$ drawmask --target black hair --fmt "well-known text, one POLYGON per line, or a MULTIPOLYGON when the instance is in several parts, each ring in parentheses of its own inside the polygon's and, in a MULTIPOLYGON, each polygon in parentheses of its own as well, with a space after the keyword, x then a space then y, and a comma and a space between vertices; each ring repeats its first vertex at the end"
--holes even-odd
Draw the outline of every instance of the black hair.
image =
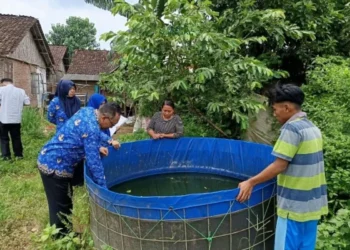
POLYGON ((102 114, 106 115, 110 117, 114 117, 117 114, 121 114, 121 108, 117 103, 113 102, 107 102, 99 108, 99 112, 102 114))
POLYGON ((3 78, 2 80, 1 78, 1 83, 7 82, 11 82, 12 83, 13 82, 12 79, 8 78, 3 78))
POLYGON ((175 105, 173 101, 171 100, 166 100, 163 102, 162 109, 166 104, 166 106, 170 106, 171 107, 174 109, 175 109, 175 105))
POLYGON ((269 104, 272 105, 276 103, 289 102, 290 102, 296 105, 300 108, 302 105, 304 101, 305 96, 301 88, 296 85, 292 83, 287 83, 289 84, 277 85, 272 89, 269 92, 268 96, 269 100, 269 104))
POLYGON ((51 101, 55 96, 53 93, 49 93, 48 96, 48 100, 51 101))

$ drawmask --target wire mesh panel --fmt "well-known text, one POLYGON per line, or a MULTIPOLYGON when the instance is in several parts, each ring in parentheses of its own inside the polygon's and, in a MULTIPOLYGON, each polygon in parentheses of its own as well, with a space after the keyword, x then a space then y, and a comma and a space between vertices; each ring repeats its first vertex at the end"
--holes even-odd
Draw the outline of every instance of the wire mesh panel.
MULTIPOLYGON (((250 199, 245 203, 240 203, 234 200, 240 190, 236 189, 209 193, 191 194, 179 196, 141 197, 116 193, 98 186, 91 180, 87 170, 86 180, 90 196, 91 222, 91 228, 96 248, 101 249, 104 245, 120 250, 168 250, 172 249, 197 250, 241 250, 245 249, 268 250, 273 249, 275 218, 275 182, 271 181, 255 187, 250 199)), ((259 172, 274 160, 270 155, 272 149, 267 146, 239 141, 204 138, 183 138, 178 140, 144 141, 124 144, 121 150, 111 152, 109 157, 104 160, 105 173, 109 187, 128 180, 153 174, 175 172, 187 172, 212 173, 244 179, 259 172)))

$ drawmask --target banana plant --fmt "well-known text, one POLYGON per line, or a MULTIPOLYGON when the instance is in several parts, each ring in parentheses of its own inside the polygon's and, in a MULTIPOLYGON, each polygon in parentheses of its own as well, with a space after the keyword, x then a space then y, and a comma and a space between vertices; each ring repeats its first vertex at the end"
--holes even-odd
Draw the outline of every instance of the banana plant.
POLYGON ((114 5, 114 0, 85 0, 86 3, 91 4, 99 8, 106 10, 110 10, 114 5))

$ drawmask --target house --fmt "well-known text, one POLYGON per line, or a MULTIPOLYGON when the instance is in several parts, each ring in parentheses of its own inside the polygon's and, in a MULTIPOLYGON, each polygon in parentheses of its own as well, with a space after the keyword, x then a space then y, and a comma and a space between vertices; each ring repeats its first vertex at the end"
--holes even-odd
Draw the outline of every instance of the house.
POLYGON ((81 94, 86 94, 89 96, 94 93, 100 92, 99 86, 97 85, 100 78, 100 73, 111 73, 117 68, 108 58, 109 51, 105 50, 75 50, 68 70, 67 74, 65 74, 64 79, 72 80, 77 86, 77 92, 81 94))
POLYGON ((60 81, 63 78, 67 71, 69 66, 69 60, 68 49, 66 46, 56 45, 49 45, 50 50, 53 56, 54 61, 54 65, 53 66, 55 71, 55 75, 51 77, 52 81, 52 84, 47 86, 48 93, 49 92, 50 92, 54 93, 56 88, 56 83, 60 81))
POLYGON ((52 81, 50 76, 55 75, 54 64, 54 60, 48 44, 46 40, 39 21, 35 18, 27 16, 21 16, 0 14, 0 78, 12 78, 16 86, 23 88, 31 100, 31 105, 41 107, 43 93, 47 92, 47 86, 50 81, 52 81))

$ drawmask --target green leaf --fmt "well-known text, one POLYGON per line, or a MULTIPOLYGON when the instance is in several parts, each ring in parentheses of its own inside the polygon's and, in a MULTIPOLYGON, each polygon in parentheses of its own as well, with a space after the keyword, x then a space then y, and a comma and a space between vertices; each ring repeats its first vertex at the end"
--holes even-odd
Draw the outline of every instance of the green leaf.
POLYGON ((50 236, 51 235, 42 235, 40 239, 41 242, 44 242, 48 240, 50 236))
POLYGON ((80 245, 81 243, 81 241, 79 237, 75 237, 74 236, 73 241, 76 245, 80 245))
POLYGON ((101 41, 102 40, 107 41, 115 37, 117 34, 111 31, 106 33, 105 33, 100 36, 101 41))

